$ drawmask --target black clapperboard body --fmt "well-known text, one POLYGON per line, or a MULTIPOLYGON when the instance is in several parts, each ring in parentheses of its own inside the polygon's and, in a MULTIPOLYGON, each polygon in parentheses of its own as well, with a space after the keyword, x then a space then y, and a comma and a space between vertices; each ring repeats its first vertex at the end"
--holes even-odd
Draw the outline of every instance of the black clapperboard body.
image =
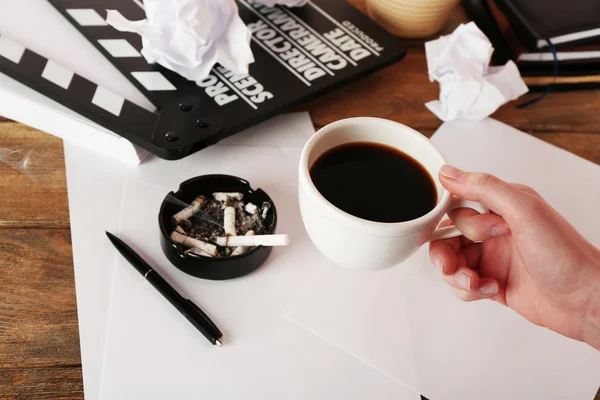
POLYGON ((401 59, 405 53, 405 45, 344 0, 313 0, 303 7, 289 8, 281 6, 271 8, 245 0, 237 0, 240 16, 252 31, 251 47, 256 61, 249 66, 249 74, 237 75, 217 65, 205 80, 192 82, 157 64, 149 64, 141 54, 142 42, 138 34, 118 31, 105 22, 107 9, 116 9, 129 20, 144 20, 145 14, 141 0, 49 0, 55 7, 103 53, 158 109, 154 114, 124 99, 120 96, 15 43, 4 44, 8 51, 0 52, 0 71, 27 85, 162 158, 179 159, 277 114, 291 105, 306 100, 346 82, 373 72, 401 59))

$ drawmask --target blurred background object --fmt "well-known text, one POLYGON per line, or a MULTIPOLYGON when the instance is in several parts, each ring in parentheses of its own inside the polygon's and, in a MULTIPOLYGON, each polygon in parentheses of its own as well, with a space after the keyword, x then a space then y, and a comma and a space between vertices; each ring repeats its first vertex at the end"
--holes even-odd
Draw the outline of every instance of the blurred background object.
POLYGON ((433 35, 441 30, 444 26, 451 12, 458 4, 460 0, 366 0, 368 15, 390 32, 395 35, 406 38, 425 38, 433 35))

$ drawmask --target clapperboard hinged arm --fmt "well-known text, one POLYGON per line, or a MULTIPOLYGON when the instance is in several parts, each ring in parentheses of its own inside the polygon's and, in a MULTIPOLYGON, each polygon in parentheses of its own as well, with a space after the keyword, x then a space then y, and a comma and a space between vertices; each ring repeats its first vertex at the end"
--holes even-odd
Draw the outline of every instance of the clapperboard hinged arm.
POLYGON ((5 74, 87 118, 129 140, 133 143, 165 159, 180 159, 212 143, 210 139, 221 130, 222 123, 214 113, 205 113, 213 107, 192 91, 188 93, 183 90, 177 91, 177 96, 164 104, 161 109, 153 113, 125 99, 121 96, 76 74, 65 67, 30 50, 5 35, 0 35, 0 71, 5 74))

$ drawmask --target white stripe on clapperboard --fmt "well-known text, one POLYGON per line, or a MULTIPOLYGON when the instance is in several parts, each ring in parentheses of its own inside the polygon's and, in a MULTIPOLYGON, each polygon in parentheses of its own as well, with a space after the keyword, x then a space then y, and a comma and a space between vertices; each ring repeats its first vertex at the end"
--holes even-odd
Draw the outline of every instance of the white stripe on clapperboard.
POLYGON ((124 39, 99 39, 98 42, 112 57, 117 58, 128 58, 143 57, 140 53, 128 40, 124 39))
MULTIPOLYGON (((147 91, 167 91, 176 90, 176 88, 160 71, 134 71, 130 73, 144 86, 147 91)), ((141 57, 141 54, 125 39, 98 39, 98 43, 114 58, 137 57, 141 57)), ((107 26, 106 21, 93 9, 87 7, 82 9, 68 9, 66 10, 80 26, 107 26)), ((137 0, 132 0, 139 6, 143 8, 142 4, 137 0)))
POLYGON ((97 88, 92 99, 92 103, 117 116, 119 116, 122 110, 125 99, 111 91, 101 86, 97 86, 97 88))
MULTIPOLYGON (((91 103, 116 116, 120 116, 125 99, 122 97, 99 85, 95 85, 96 87, 91 103)), ((45 66, 42 72, 41 77, 54 84, 64 90, 68 90, 71 84, 74 75, 74 72, 48 59, 44 58, 46 62, 45 66)), ((22 57, 26 50, 21 44, 11 40, 4 36, 0 36, 0 55, 18 65, 22 62, 22 57)))
POLYGON ((1 56, 15 63, 15 64, 19 64, 25 51, 25 47, 18 43, 13 41, 2 35, 0 35, 0 56, 1 56))
POLYGON ((221 80, 235 92, 244 100, 254 109, 256 110, 257 108, 258 107, 243 94, 227 79, 219 72, 215 69, 213 69, 210 73, 214 73, 221 78, 221 80))
POLYGON ((368 45, 345 27, 343 26, 337 21, 333 18, 327 13, 311 1, 309 1, 308 5, 310 5, 316 10, 330 20, 335 24, 341 29, 345 31, 348 34, 353 37, 366 48, 371 51, 374 55, 379 56, 380 56, 379 52, 378 52, 368 45))
POLYGON ((310 59, 317 64, 331 76, 335 76, 335 74, 305 49, 289 37, 286 33, 281 30, 269 20, 264 16, 258 12, 243 0, 238 1, 243 5, 265 22, 272 28, 285 38, 302 52, 310 59))
POLYGON ((104 18, 93 9, 87 8, 80 9, 66 9, 67 13, 81 26, 87 26, 85 27, 94 26, 106 26, 108 25, 104 18))
POLYGON ((74 72, 50 60, 48 60, 45 66, 41 76, 47 80, 63 88, 63 89, 68 90, 74 75, 74 72))

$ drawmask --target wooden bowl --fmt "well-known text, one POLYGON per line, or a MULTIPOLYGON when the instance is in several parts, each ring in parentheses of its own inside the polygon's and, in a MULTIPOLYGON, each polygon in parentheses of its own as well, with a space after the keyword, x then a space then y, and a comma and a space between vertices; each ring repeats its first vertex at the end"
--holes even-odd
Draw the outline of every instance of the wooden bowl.
POLYGON ((391 33, 397 36, 407 38, 426 38, 440 31, 444 26, 448 18, 450 13, 460 0, 367 0, 367 11, 369 16, 391 33))

